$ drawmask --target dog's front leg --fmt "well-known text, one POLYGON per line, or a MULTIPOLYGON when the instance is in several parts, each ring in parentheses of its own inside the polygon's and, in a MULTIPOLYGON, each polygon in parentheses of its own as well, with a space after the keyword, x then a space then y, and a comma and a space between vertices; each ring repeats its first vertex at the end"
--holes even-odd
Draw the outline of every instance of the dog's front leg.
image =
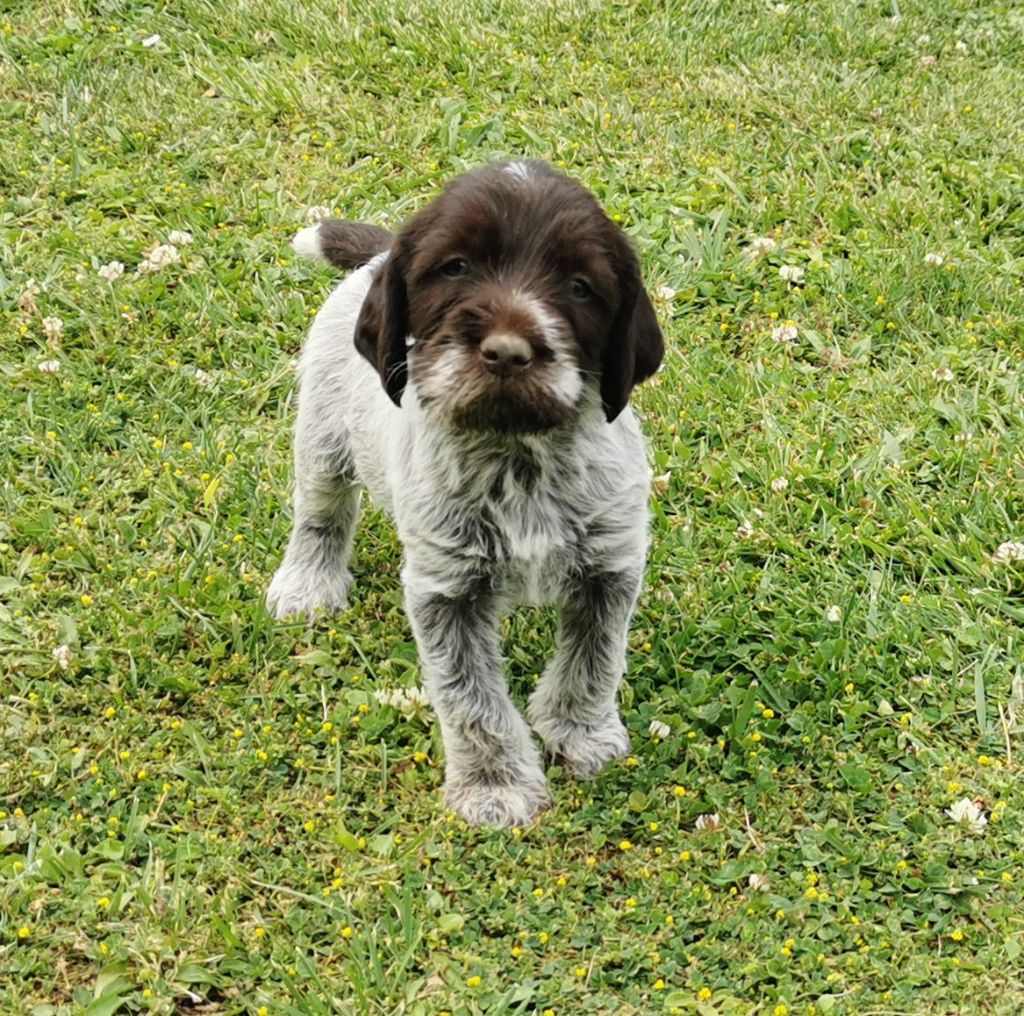
POLYGON ((592 572, 569 583, 563 592, 561 618, 557 652, 543 674, 529 702, 528 713, 530 723, 543 740, 547 756, 580 777, 594 777, 607 762, 629 753, 629 736, 619 716, 616 699, 625 664, 628 630, 641 582, 641 570, 619 572, 592 572))
POLYGON ((494 593, 482 583, 474 583, 456 596, 419 591, 415 582, 406 581, 406 606, 418 645, 426 690, 440 722, 446 755, 445 795, 448 805, 470 823, 504 827, 524 826, 551 803, 546 781, 529 728, 509 698, 498 643, 498 615, 494 593))

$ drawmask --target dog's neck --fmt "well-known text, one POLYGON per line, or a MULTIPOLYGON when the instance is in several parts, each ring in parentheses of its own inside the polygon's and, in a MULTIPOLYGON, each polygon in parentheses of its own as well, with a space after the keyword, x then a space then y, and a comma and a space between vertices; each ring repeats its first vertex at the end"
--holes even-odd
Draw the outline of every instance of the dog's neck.
POLYGON ((491 498, 500 490, 536 491, 546 487, 565 488, 570 475, 584 469, 587 456, 580 454, 579 446, 586 433, 594 428, 608 426, 598 399, 587 399, 573 419, 555 427, 536 431, 506 431, 464 428, 439 419, 406 394, 400 411, 408 414, 409 428, 406 433, 415 443, 418 457, 423 456, 440 487, 464 496, 471 489, 491 498))

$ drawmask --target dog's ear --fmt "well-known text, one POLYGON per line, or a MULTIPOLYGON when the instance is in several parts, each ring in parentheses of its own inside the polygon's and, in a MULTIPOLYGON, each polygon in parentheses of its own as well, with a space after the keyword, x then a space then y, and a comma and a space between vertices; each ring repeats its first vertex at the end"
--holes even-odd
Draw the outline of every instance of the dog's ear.
POLYGON ((612 422, 626 406, 632 388, 653 374, 661 363, 664 351, 664 341, 652 303, 643 286, 638 259, 627 239, 619 232, 616 245, 616 257, 619 267, 620 305, 613 322, 602 365, 601 396, 607 420, 612 422))
POLYGON ((378 371, 385 391, 395 404, 399 405, 407 380, 408 299, 405 279, 407 256, 400 241, 394 245, 388 258, 378 270, 364 301, 355 328, 355 344, 357 349, 378 371))

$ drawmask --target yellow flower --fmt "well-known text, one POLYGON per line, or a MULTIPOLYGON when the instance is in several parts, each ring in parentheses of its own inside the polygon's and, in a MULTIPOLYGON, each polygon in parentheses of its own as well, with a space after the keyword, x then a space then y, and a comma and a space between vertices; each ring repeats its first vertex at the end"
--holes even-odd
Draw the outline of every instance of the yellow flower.
POLYGON ((690 851, 686 850, 682 850, 679 855, 679 860, 684 863, 690 861, 692 856, 690 851))
POLYGON ((787 1016, 789 1009, 787 1005, 783 1003, 780 1003, 775 1006, 773 1010, 773 1016, 787 1016))
POLYGON ((83 606, 88 608, 94 603, 93 598, 88 594, 83 593, 80 597, 80 601, 83 606))
POLYGON ((18 938, 23 940, 28 938, 31 933, 31 928, 27 925, 23 925, 18 928, 17 934, 18 938))
POLYGON ((633 844, 628 840, 625 839, 619 842, 619 849, 624 852, 627 852, 633 849, 633 844))
POLYGON ((522 953, 522 947, 516 945, 511 948, 510 952, 513 957, 518 958, 522 953))
POLYGON ((109 719, 114 717, 117 711, 114 706, 108 706, 104 712, 104 716, 109 719))
POLYGON ((663 979, 660 978, 655 981, 653 985, 653 989, 659 991, 664 989, 666 985, 663 979))
POLYGON ((538 940, 541 945, 545 945, 549 940, 549 933, 543 931, 538 934, 538 940))
POLYGON ((111 905, 111 900, 107 897, 103 896, 97 900, 97 904, 100 908, 104 909, 108 909, 111 905))
POLYGON ((537 898, 541 898, 544 894, 544 888, 538 887, 532 891, 532 895, 537 898))
POLYGON ((587 972, 587 968, 582 966, 575 969, 575 975, 580 978, 586 977, 587 972))
POLYGON ((342 928, 340 933, 342 938, 347 939, 351 939, 354 933, 351 926, 346 925, 342 928))
POLYGON ((767 719, 774 718, 775 714, 773 709, 769 708, 764 708, 762 711, 762 716, 767 719))
POLYGON ((471 988, 475 988, 479 986, 482 982, 482 978, 478 975, 474 975, 467 978, 466 985, 471 988))
POLYGON ((707 1001, 711 999, 713 992, 707 987, 701 987, 697 993, 698 1000, 703 1001, 707 1001))
POLYGON ((680 798, 685 797, 686 793, 686 788, 680 785, 676 785, 673 789, 672 793, 675 797, 680 798))
POLYGON ((269 1010, 267 1006, 260 1006, 257 1012, 257 1016, 269 1016, 269 1010))
POLYGON ((959 929, 955 929, 950 936, 953 941, 957 942, 961 942, 964 938, 964 932, 959 929))

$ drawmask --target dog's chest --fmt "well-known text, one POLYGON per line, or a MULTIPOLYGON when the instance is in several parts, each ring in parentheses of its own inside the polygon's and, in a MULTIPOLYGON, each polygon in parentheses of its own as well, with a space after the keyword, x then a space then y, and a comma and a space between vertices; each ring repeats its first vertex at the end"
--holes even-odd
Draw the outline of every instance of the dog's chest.
POLYGON ((461 584, 460 576, 489 575, 493 587, 515 601, 541 603, 555 599, 568 571, 578 562, 585 539, 586 519, 592 515, 573 469, 530 454, 490 454, 461 458, 453 468, 431 470, 429 482, 414 486, 415 496, 409 501, 399 499, 397 517, 409 560, 415 559, 418 571, 427 570, 443 586, 461 584))
POLYGON ((543 603, 555 597, 573 563, 579 556, 580 533, 577 520, 564 498, 542 490, 530 494, 520 493, 490 503, 482 510, 479 531, 481 553, 491 559, 506 593, 520 602, 543 603))

